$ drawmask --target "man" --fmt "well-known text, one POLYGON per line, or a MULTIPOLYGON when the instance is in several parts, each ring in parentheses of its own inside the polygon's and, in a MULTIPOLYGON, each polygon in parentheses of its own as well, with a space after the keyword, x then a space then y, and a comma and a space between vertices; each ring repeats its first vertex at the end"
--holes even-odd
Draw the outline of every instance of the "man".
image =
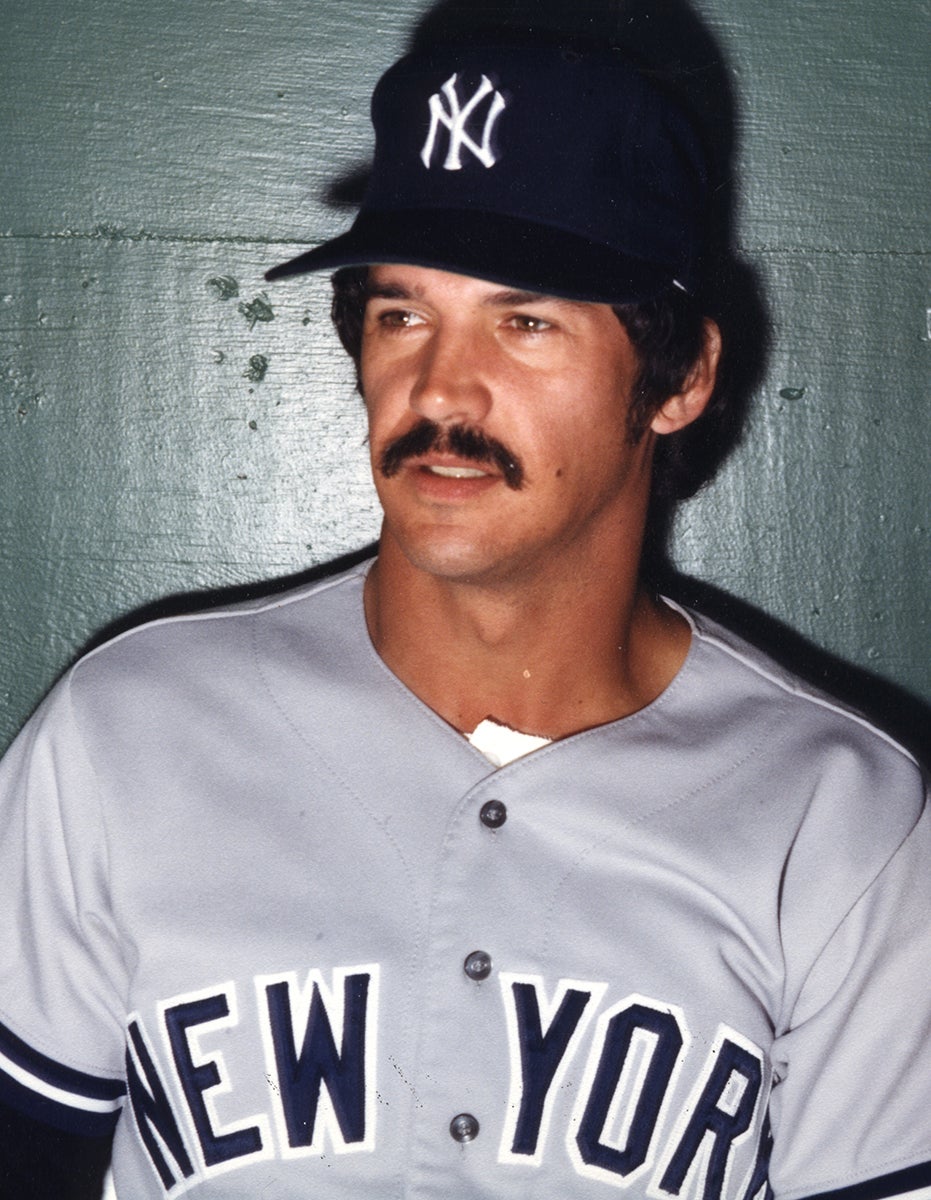
POLYGON ((426 49, 392 68, 375 94, 376 158, 367 200, 350 233, 269 273, 271 278, 337 267, 334 315, 359 373, 384 524, 377 560, 281 597, 137 629, 78 664, 33 719, 5 764, 3 876, 12 906, 4 933, 0 1042, 4 1097, 24 1133, 4 1148, 10 1179, 65 1177, 10 1194, 84 1195, 74 1163, 113 1142, 119 1196, 534 1197, 889 1197, 931 1186, 927 965, 930 837, 919 771, 898 747, 716 626, 650 593, 640 571, 651 497, 695 484, 687 437, 715 404, 722 335, 698 303, 705 180, 701 143, 679 105, 618 53, 485 42, 426 49), (21 1147, 54 1127, 71 1132, 55 1163, 21 1147))

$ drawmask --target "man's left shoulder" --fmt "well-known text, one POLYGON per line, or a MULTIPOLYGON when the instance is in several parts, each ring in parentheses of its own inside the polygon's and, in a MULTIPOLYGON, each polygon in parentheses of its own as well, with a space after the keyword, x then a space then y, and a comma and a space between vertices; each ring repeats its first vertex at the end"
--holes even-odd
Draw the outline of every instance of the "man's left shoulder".
POLYGON ((926 786, 921 768, 909 751, 858 710, 792 672, 762 649, 705 615, 688 610, 695 639, 694 655, 700 659, 710 706, 729 710, 734 729, 746 735, 752 726, 787 776, 802 773, 833 782, 839 792, 883 799, 883 803, 891 803, 892 794, 916 817, 923 804, 926 786))

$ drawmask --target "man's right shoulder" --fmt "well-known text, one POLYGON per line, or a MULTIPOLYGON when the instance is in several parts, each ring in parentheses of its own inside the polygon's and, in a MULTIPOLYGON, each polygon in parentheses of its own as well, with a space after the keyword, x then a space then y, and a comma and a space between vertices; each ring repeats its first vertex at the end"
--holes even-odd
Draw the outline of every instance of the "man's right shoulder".
POLYGON ((308 667, 338 650, 341 640, 356 641, 362 614, 362 592, 368 561, 335 574, 272 594, 149 621, 129 629, 84 655, 66 673, 61 683, 78 703, 105 692, 150 689, 156 694, 199 680, 205 685, 213 678, 242 679, 244 686, 254 667, 259 645, 263 654, 298 654, 308 667))

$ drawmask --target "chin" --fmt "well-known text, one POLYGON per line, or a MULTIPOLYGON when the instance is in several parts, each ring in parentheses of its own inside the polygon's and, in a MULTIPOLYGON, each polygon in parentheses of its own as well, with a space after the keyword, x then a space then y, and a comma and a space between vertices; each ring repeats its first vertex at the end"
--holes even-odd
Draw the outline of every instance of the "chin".
POLYGON ((415 569, 434 578, 457 582, 478 582, 494 577, 499 573, 500 563, 468 545, 425 548, 421 547, 405 552, 405 557, 415 569))
POLYGON ((408 563, 417 571, 440 580, 465 583, 490 581, 507 576, 512 557, 504 547, 484 544, 473 536, 452 534, 447 531, 444 535, 435 533, 431 536, 393 538, 395 544, 408 563))

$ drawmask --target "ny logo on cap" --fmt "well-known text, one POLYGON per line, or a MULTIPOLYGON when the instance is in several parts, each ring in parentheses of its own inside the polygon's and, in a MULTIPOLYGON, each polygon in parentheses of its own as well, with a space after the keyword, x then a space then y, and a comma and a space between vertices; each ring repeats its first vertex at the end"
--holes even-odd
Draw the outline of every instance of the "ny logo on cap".
POLYGON ((449 131, 449 144, 443 167, 447 170, 458 170, 462 168, 461 155, 463 148, 468 150, 488 169, 497 161, 490 147, 495 124, 507 105, 504 98, 483 73, 480 85, 465 105, 461 105, 456 89, 457 77, 455 73, 440 87, 448 105, 447 109, 439 92, 432 94, 429 99, 431 122, 429 132, 420 155, 425 167, 430 168, 438 131, 441 124, 449 131), (487 110, 480 145, 469 135, 466 126, 479 104, 493 91, 493 96, 487 110))

